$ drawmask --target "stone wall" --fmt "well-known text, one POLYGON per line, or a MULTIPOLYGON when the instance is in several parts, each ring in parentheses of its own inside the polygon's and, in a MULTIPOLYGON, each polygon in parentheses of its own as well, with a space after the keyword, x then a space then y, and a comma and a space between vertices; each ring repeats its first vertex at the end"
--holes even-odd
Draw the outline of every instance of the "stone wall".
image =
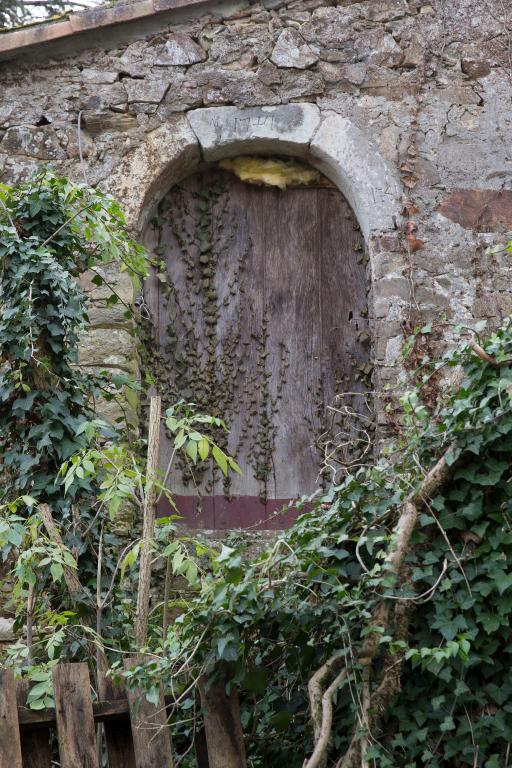
MULTIPOLYGON (((365 233, 372 264, 375 361, 380 389, 394 379, 405 328, 431 319, 445 323, 440 332, 445 337, 454 323, 485 317, 495 324, 512 310, 510 255, 486 255, 486 245, 503 239, 512 226, 512 154, 510 33, 500 4, 492 0, 368 0, 361 2, 318 0, 263 0, 239 5, 204 4, 199 10, 161 13, 139 28, 128 21, 86 35, 39 45, 0 64, 0 181, 13 182, 31 173, 38 162, 49 162, 67 176, 109 189, 126 205, 134 229, 141 227, 157 199, 201 161, 244 150, 248 145, 238 135, 223 149, 221 133, 214 135, 212 147, 198 123, 201 110, 230 106, 254 111, 236 114, 259 116, 262 109, 295 103, 316 105, 318 124, 304 143, 289 141, 290 125, 273 145, 270 135, 259 150, 302 154, 327 172, 348 197, 365 233), (378 217, 385 195, 391 213, 384 225, 378 217), (80 145, 77 128, 79 113, 82 127, 80 145)), ((83 350, 83 363, 134 371, 135 352, 127 330, 98 293, 92 314, 93 328, 83 350)))

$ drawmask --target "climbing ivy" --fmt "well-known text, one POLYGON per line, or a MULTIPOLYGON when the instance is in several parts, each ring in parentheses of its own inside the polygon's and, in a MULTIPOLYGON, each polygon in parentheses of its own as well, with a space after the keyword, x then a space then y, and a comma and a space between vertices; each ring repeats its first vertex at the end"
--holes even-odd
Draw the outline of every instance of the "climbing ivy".
MULTIPOLYGON (((144 509, 150 484, 174 504, 163 477, 148 482, 141 459, 145 441, 127 432, 127 424, 109 425, 98 416, 100 402, 118 397, 120 388, 138 388, 127 376, 90 373, 78 360, 78 342, 88 325, 89 299, 80 279, 88 271, 87 283, 106 288, 106 306, 124 302, 108 279, 109 266, 127 271, 136 285, 146 273, 147 253, 129 236, 119 204, 99 192, 58 177, 50 170, 43 170, 33 178, 15 187, 0 186, 0 464, 2 471, 0 494, 0 576, 7 576, 9 599, 2 609, 15 615, 19 640, 4 652, 8 663, 37 683, 30 695, 29 704, 36 709, 51 705, 51 668, 58 660, 86 658, 98 673, 97 657, 107 661, 104 643, 114 652, 124 652, 133 647, 134 593, 137 588, 139 555, 144 546, 169 562, 169 573, 195 585, 198 569, 188 553, 186 537, 178 537, 176 519, 160 520, 153 535, 141 541, 139 524, 121 541, 117 534, 116 519, 123 505, 144 509)), ((240 470, 234 459, 198 430, 207 427, 227 431, 222 419, 198 412, 197 406, 179 401, 165 411, 165 425, 174 438, 174 454, 180 452, 193 467, 211 459, 224 476, 240 470)), ((160 638, 167 620, 160 610, 151 614, 150 641, 160 638)), ((131 307, 125 305, 126 320, 134 320, 131 307)))
MULTIPOLYGON (((510 318, 484 341, 479 338, 482 328, 456 330, 463 342, 439 359, 415 359, 416 333, 429 334, 430 328, 412 329, 404 354, 415 361, 412 390, 402 397, 402 420, 398 437, 377 459, 308 502, 296 524, 249 563, 243 542, 227 541, 220 552, 183 540, 173 519, 158 526, 150 545, 171 564, 171 572, 186 576, 190 593, 171 603, 175 619, 166 633, 155 620, 148 639, 151 661, 123 674, 129 682, 142 686, 153 701, 161 679, 173 693, 179 722, 188 724, 195 704, 194 686, 200 676, 212 677, 220 667, 239 692, 250 767, 286 764, 293 768, 308 765, 319 731, 310 690, 320 669, 332 686, 333 716, 322 764, 346 768, 363 765, 382 768, 499 768, 509 765, 512 739, 512 703, 510 614, 512 606, 512 323, 510 318), (389 556, 399 537, 397 523, 414 503, 421 510, 398 574, 390 566, 389 556), (425 482, 440 462, 446 471, 431 495, 424 493, 425 482), (434 377, 440 397, 426 405, 421 397, 434 377), (377 653, 368 656, 368 642, 378 636, 377 653), (382 605, 389 606, 385 622, 375 620, 382 605)), ((87 306, 78 275, 97 267, 115 257, 137 278, 145 272, 144 253, 128 236, 118 206, 102 195, 45 172, 20 186, 0 192, 1 317, 0 456, 3 474, 0 543, 3 559, 12 558, 20 629, 29 615, 30 589, 37 582, 37 616, 50 631, 36 649, 21 641, 6 651, 9 661, 27 671, 38 684, 31 693, 33 706, 50 706, 49 669, 58 659, 87 654, 91 627, 80 623, 95 593, 101 606, 96 635, 104 630, 112 656, 120 656, 129 644, 133 611, 129 598, 136 576, 138 539, 122 550, 108 525, 118 506, 117 497, 135 499, 144 476, 109 428, 94 415, 95 398, 105 393, 105 381, 80 370, 76 363, 77 339, 87 321, 87 306), (72 607, 59 594, 66 568, 76 569, 85 591, 84 601, 72 607), (49 504, 64 538, 62 546, 43 534, 35 503, 49 504), (103 546, 100 585, 96 581, 103 546)), ((207 458, 214 445, 195 429, 206 419, 182 403, 167 413, 167 426, 193 463, 207 458)), ((193 726, 186 725, 177 736, 182 766, 194 764, 186 742, 193 738, 193 726)), ((221 471, 236 468, 224 453, 216 455, 221 471)))
MULTIPOLYGON (((95 418, 96 402, 117 397, 121 388, 129 384, 127 377, 92 373, 78 365, 78 341, 88 322, 88 298, 78 278, 90 269, 93 285, 103 286, 106 265, 115 261, 137 282, 146 272, 145 253, 126 231, 123 215, 117 203, 101 193, 58 177, 50 170, 41 170, 36 176, 15 187, 0 186, 0 465, 3 479, 0 488, 0 547, 3 571, 8 573, 12 587, 7 610, 14 612, 18 629, 24 626, 31 603, 31 620, 55 627, 57 642, 50 636, 48 648, 31 661, 58 658, 57 648, 63 645, 69 658, 83 652, 83 638, 70 635, 64 639, 62 626, 80 614, 92 613, 96 588, 96 554, 103 523, 99 495, 100 478, 78 470, 67 487, 58 476, 63 463, 87 447, 91 436, 82 426, 95 418), (62 542, 52 540, 36 511, 39 504, 48 505, 62 542), (72 601, 64 586, 65 565, 77 573, 83 589, 72 601)), ((118 541, 112 524, 105 532, 104 572, 111 575, 116 565, 115 548, 118 541)), ((116 439, 117 428, 97 419, 96 432, 101 441, 116 439)), ((26 660, 33 653, 28 641, 26 647, 17 649, 26 660)), ((107 302, 110 306, 120 300, 113 287, 107 302)))
MULTIPOLYGON (((5 501, 21 494, 31 495, 51 504, 58 519, 69 515, 71 503, 91 490, 90 483, 77 477, 73 491, 66 501, 55 479, 63 462, 83 446, 85 435, 77 432, 80 422, 93 415, 95 400, 98 396, 112 397, 107 380, 93 375, 78 366, 77 350, 78 338, 87 323, 87 299, 78 277, 89 268, 97 270, 92 282, 99 286, 105 281, 97 267, 117 259, 135 280, 146 273, 144 250, 128 236, 119 205, 101 193, 59 178, 50 171, 43 171, 24 184, 10 188, 3 185, 0 190, 0 286, 1 296, 0 337, 2 366, 0 374, 0 460, 7 479, 0 490, 0 497, 5 501)), ((119 297, 113 291, 107 303, 117 303, 119 297)))
MULTIPOLYGON (((361 764, 361 756, 351 763, 349 746, 353 736, 364 743, 366 764, 383 768, 450 768, 507 766, 512 738, 512 701, 510 615, 512 604, 512 465, 512 324, 509 318, 500 329, 478 344, 468 339, 437 361, 422 360, 421 368, 412 372, 418 386, 403 397, 402 433, 397 442, 386 449, 380 459, 313 500, 315 508, 302 514, 294 526, 249 565, 244 560, 244 545, 224 547, 203 579, 200 590, 171 628, 161 663, 154 672, 143 668, 134 673, 141 685, 155 674, 170 678, 186 659, 191 675, 215 670, 219 662, 226 663, 240 692, 249 766, 285 764, 300 768, 313 748, 308 681, 333 656, 347 671, 336 691, 328 764, 343 767, 361 764), (419 521, 398 579, 388 568, 386 556, 396 536, 395 525, 407 499, 422 486, 426 473, 441 457, 452 475, 433 498, 424 500, 419 521), (461 382, 431 414, 417 394, 428 379, 451 369, 461 382), (376 709, 363 716, 365 637, 380 632, 380 649, 371 666, 370 691, 376 709), (388 626, 374 626, 375 609, 385 600, 392 605, 388 626)), ((407 354, 414 344, 415 328, 407 354)))

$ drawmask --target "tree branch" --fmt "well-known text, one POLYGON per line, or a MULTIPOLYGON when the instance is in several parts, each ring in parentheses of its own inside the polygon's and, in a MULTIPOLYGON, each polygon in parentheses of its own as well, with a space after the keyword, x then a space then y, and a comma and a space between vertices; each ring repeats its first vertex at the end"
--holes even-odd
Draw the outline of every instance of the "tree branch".
MULTIPOLYGON (((390 573, 399 576, 401 570, 410 545, 410 540, 418 519, 421 510, 427 500, 438 493, 453 473, 456 464, 449 465, 446 460, 446 456, 454 449, 451 445, 438 461, 428 472, 419 489, 408 496, 404 503, 394 531, 393 541, 384 562, 390 573)), ((363 668, 363 676, 370 675, 373 662, 378 653, 380 643, 381 631, 387 627, 389 623, 391 602, 384 600, 379 603, 374 612, 371 621, 371 626, 376 629, 365 637, 360 655, 359 662, 363 668)), ((349 748, 336 764, 336 768, 359 768, 361 764, 361 743, 360 736, 355 729, 349 748)))
POLYGON ((338 651, 326 661, 314 674, 308 682, 308 688, 313 726, 315 747, 312 756, 304 764, 303 768, 321 768, 325 765, 329 743, 332 718, 332 698, 324 701, 325 695, 329 689, 323 692, 323 684, 333 672, 337 670, 343 659, 338 651))
POLYGON ((485 362, 495 367, 510 365, 512 364, 512 358, 508 358, 504 360, 499 361, 484 350, 478 343, 472 340, 468 343, 477 356, 485 362))

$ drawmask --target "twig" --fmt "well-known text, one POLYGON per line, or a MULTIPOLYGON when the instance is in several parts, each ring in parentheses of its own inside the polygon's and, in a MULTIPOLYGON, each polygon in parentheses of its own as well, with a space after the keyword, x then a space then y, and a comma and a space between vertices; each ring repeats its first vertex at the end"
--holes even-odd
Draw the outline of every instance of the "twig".
POLYGON ((162 625, 163 639, 165 643, 169 624, 169 604, 171 580, 172 571, 171 564, 171 557, 170 554, 167 558, 165 579, 164 594, 163 616, 162 625))
MULTIPOLYGON (((72 603, 77 606, 83 596, 88 594, 82 585, 73 567, 63 563, 63 570, 64 578, 72 603)), ((38 510, 45 528, 51 541, 59 546, 63 550, 64 546, 59 529, 53 518, 51 510, 48 504, 38 504, 38 510)), ((99 680, 108 667, 107 659, 103 649, 100 644, 96 655, 98 662, 97 675, 99 680)), ((91 624, 90 617, 81 617, 80 622, 84 628, 91 629, 91 624)), ((89 602, 92 602, 89 594, 89 602)))
POLYGON ((28 651, 28 660, 31 665, 33 662, 33 629, 34 609, 36 590, 35 584, 30 584, 28 589, 27 602, 26 638, 26 640, 28 651))

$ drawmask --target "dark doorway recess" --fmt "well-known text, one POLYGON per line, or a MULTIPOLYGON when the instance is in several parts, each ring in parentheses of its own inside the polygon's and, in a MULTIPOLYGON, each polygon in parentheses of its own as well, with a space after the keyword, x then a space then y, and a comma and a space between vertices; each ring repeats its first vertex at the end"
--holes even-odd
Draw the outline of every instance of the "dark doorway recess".
MULTIPOLYGON (((349 206, 339 190, 330 187, 279 189, 247 184, 225 171, 211 169, 182 181, 164 197, 146 233, 146 244, 162 263, 146 282, 145 295, 151 318, 145 360, 167 405, 181 398, 195 402, 200 410, 224 418, 231 429, 224 446, 237 460, 245 473, 225 482, 218 471, 198 468, 193 481, 189 468, 183 463, 175 467, 169 483, 181 513, 191 527, 224 529, 241 527, 280 528, 288 526, 297 513, 274 514, 292 499, 308 494, 330 479, 323 465, 326 437, 335 433, 339 425, 328 407, 340 392, 353 392, 351 406, 361 409, 368 371, 367 284, 362 236, 349 206)), ((164 437, 161 464, 166 465, 173 444, 164 437)))

